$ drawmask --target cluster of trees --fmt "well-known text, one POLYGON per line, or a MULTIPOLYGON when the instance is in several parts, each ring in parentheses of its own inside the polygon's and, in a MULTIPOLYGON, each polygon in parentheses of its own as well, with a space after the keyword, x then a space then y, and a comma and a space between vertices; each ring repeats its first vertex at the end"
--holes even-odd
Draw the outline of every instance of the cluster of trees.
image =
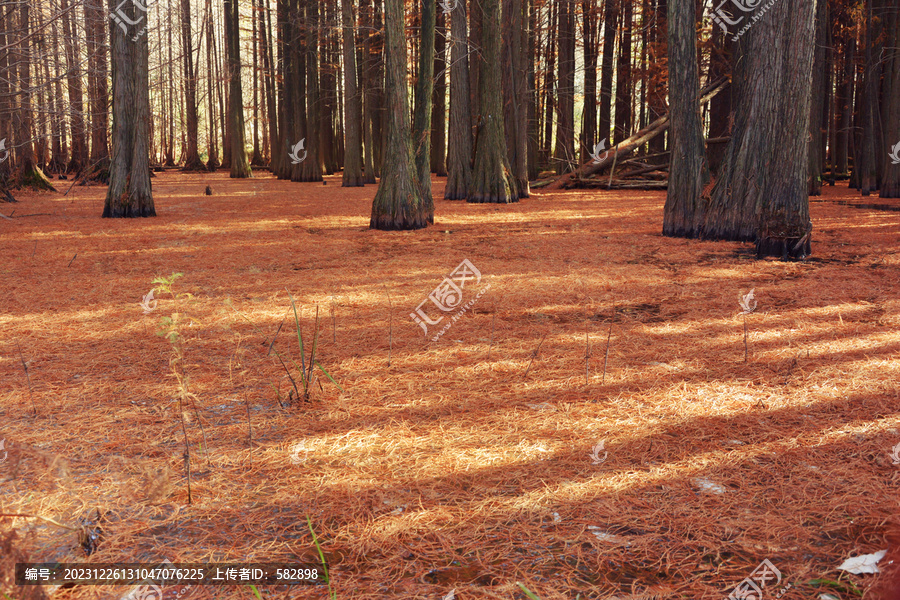
POLYGON ((846 177, 864 194, 900 197, 900 167, 889 157, 900 139, 900 11, 895 0, 720 1, 692 0, 232 0, 174 1, 28 0, 0 3, 0 135, 10 156, 0 164, 0 179, 13 185, 46 183, 42 172, 110 182, 106 216, 153 215, 149 167, 177 165, 188 170, 228 169, 232 177, 250 177, 253 167, 269 169, 280 178, 303 182, 341 171, 345 187, 379 182, 370 224, 379 229, 418 229, 433 221, 430 174, 447 175, 445 199, 505 203, 525 198, 542 170, 564 175, 591 161, 604 144, 632 140, 645 159, 671 163, 664 230, 666 234, 760 241, 760 253, 797 256, 809 252, 809 219, 805 193, 817 194, 824 180, 846 177), (724 79, 731 83, 708 101, 698 91, 724 79))

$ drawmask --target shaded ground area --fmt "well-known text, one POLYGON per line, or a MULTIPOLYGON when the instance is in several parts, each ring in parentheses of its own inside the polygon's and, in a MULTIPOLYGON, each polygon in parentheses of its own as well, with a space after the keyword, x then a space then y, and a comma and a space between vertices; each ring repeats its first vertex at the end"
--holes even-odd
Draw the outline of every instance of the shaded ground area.
MULTIPOLYGON (((4 576, 14 560, 112 562, 313 561, 317 558, 305 517, 310 517, 329 562, 338 598, 446 598, 523 598, 518 581, 543 598, 723 598, 766 558, 782 573, 782 598, 857 597, 879 578, 835 570, 849 556, 882 550, 896 527, 899 454, 900 244, 897 211, 837 203, 898 205, 896 201, 862 199, 844 187, 829 188, 812 204, 814 257, 806 263, 756 262, 751 245, 661 238, 663 192, 549 191, 508 207, 437 201, 436 224, 424 231, 387 233, 367 230, 373 187, 344 189, 330 176, 326 186, 277 181, 264 173, 249 181, 166 172, 153 179, 158 219, 101 221, 103 188, 75 188, 68 194, 19 195, 22 203, 0 207, 13 220, 0 220, 4 292, 0 297, 0 433, 7 454, 0 466, 0 513, 40 515, 74 527, 101 509, 103 534, 96 551, 86 558, 73 532, 32 517, 0 518, 7 551, 4 576), (162 317, 181 312, 186 375, 198 409, 187 411, 193 466, 193 505, 187 506, 182 432, 169 341, 157 335, 162 317), (297 380, 300 355, 288 293, 297 301, 308 357, 319 306, 317 360, 344 391, 319 372, 308 402, 288 398, 291 385, 276 351, 297 380), (440 312, 427 298, 465 258, 482 274, 460 290, 466 313, 440 312), (180 271, 178 309, 166 294, 148 315, 138 305, 155 277, 180 271), (754 287, 759 308, 746 317, 749 361, 744 363, 744 324, 737 297, 754 287), (427 337, 410 316, 422 302, 431 324, 427 337)), ((253 598, 250 587, 165 589, 166 598, 253 598)), ((261 587, 262 598, 325 598, 324 586, 261 587)), ((88 586, 54 592, 61 599, 121 598, 129 589, 88 586)), ((4 586, 10 598, 22 598, 22 589, 4 586)))

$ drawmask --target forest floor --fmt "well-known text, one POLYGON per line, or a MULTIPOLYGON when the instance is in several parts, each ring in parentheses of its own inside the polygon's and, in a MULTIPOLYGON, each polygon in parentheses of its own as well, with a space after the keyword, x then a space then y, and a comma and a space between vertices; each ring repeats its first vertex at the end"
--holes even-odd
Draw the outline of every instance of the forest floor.
MULTIPOLYGON (((13 562, 162 563, 319 563, 307 516, 323 549, 337 598, 526 598, 517 581, 544 600, 586 598, 724 598, 767 559, 780 575, 767 583, 765 598, 857 598, 882 578, 836 570, 847 557, 883 551, 898 534, 900 450, 900 201, 861 198, 841 184, 813 201, 813 256, 804 262, 757 261, 752 245, 665 238, 660 235, 665 192, 573 191, 540 193, 509 207, 436 200, 436 224, 417 233, 367 230, 374 187, 342 189, 337 175, 322 185, 277 181, 265 172, 250 180, 168 171, 153 179, 157 219, 100 220, 105 187, 75 187, 68 193, 18 194, 19 204, 0 204, 0 272, 0 505, 0 523, 0 585, 9 598, 108 599, 123 598, 132 587, 19 588, 10 584, 13 562), (193 466, 189 506, 172 343, 158 334, 163 319, 178 312, 187 385, 197 404, 185 412, 193 466), (316 369, 309 399, 291 399, 286 367, 303 393, 299 365, 309 360, 318 306, 317 361, 341 388, 316 369), (178 272, 177 299, 158 293, 156 309, 146 315, 139 304, 155 278, 178 272), (443 314, 428 298, 453 271, 463 302, 443 314), (86 556, 75 532, 33 517, 100 534, 93 554, 86 556), (746 316, 747 362, 739 296, 754 289, 758 307, 746 316), (301 359, 289 294, 295 299, 307 352, 301 359), (420 305, 431 321, 427 337, 410 316, 420 305), (456 268, 466 259, 476 269, 464 280, 456 268)), ((255 598, 253 588, 164 586, 164 598, 255 598)), ((325 585, 258 586, 261 598, 326 598, 325 585)))

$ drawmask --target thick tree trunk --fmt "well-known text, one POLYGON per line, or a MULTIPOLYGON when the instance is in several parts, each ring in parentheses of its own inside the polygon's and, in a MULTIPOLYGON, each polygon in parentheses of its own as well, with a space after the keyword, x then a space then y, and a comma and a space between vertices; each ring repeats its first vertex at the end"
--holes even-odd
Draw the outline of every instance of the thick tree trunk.
MULTIPOLYGON (((731 41, 733 34, 723 32, 718 25, 714 25, 711 39, 711 55, 709 61, 709 80, 713 81, 725 77, 731 77, 733 70, 733 64, 734 42, 731 41)), ((709 138, 720 138, 729 137, 731 130, 732 96, 733 98, 732 86, 728 86, 710 102, 709 115, 709 138)), ((711 144, 707 154, 711 172, 718 175, 724 158, 725 144, 711 144)))
POLYGON ((694 238, 700 234, 699 226, 702 221, 702 192, 709 179, 709 171, 700 117, 699 72, 697 60, 696 28, 694 0, 669 0, 667 10, 668 32, 668 79, 670 87, 669 98, 671 119, 670 136, 671 154, 666 202, 664 212, 663 235, 694 238))
POLYGON ((238 0, 225 0, 224 7, 224 18, 226 53, 226 73, 229 84, 228 131, 231 151, 230 160, 230 178, 247 178, 252 176, 245 146, 245 133, 241 76, 239 21, 238 0))
POLYGON ((500 0, 480 0, 483 8, 482 29, 482 53, 480 84, 480 119, 479 130, 476 137, 476 147, 472 186, 467 197, 467 202, 506 203, 519 201, 519 193, 509 163, 505 140, 500 79, 496 75, 500 70, 500 0))
POLYGON ((413 128, 413 144, 416 168, 423 203, 427 212, 433 214, 434 210, 431 186, 431 120, 433 105, 435 32, 436 24, 436 0, 421 0, 421 20, 418 71, 415 89, 413 128))
MULTIPOLYGON (((109 184, 102 217, 107 218, 148 217, 156 215, 152 194, 149 159, 149 123, 150 119, 148 58, 149 52, 148 35, 135 35, 142 23, 125 28, 113 27, 111 32, 113 112, 113 152, 109 168, 109 184)), ((135 3, 123 3, 120 9, 132 23, 142 12, 135 3)))
POLYGON ((461 200, 467 198, 472 185, 472 145, 470 98, 466 6, 466 0, 460 0, 450 14, 451 24, 451 42, 450 118, 449 123, 448 156, 447 162, 448 176, 444 196, 444 200, 461 200))
POLYGON ((382 179, 373 201, 370 228, 381 230, 410 230, 424 228, 433 221, 433 212, 429 212, 418 182, 411 141, 410 116, 406 77, 407 61, 403 0, 385 0, 385 15, 386 75, 385 88, 388 111, 386 152, 382 179))
POLYGON ((434 85, 432 117, 431 152, 430 162, 431 171, 439 176, 447 176, 446 161, 446 119, 447 105, 446 98, 447 90, 446 86, 447 78, 446 37, 448 30, 446 13, 440 9, 437 14, 437 34, 435 38, 434 85))
POLYGON ((365 185, 362 170, 362 142, 361 138, 362 112, 360 94, 357 83, 356 44, 356 31, 353 11, 352 0, 342 0, 343 67, 345 84, 344 121, 344 159, 342 183, 342 187, 357 187, 365 185))
POLYGON ((733 133, 727 147, 721 174, 714 186, 703 229, 705 238, 735 240, 757 240, 757 255, 797 258, 809 255, 811 231, 807 190, 808 162, 808 136, 812 66, 815 37, 815 2, 777 2, 756 21, 738 41, 740 56, 735 74, 735 111, 733 133))

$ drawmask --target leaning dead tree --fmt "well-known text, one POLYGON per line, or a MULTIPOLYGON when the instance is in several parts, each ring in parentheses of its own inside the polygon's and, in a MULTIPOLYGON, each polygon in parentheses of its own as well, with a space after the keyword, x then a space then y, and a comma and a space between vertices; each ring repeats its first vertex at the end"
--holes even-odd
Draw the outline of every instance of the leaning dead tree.
MULTIPOLYGON (((574 180, 586 178, 596 174, 613 165, 613 163, 621 160, 654 138, 662 134, 668 129, 670 121, 668 112, 645 127, 609 149, 608 154, 600 160, 593 160, 583 165, 573 172, 562 176, 546 187, 547 190, 561 189, 574 180)), ((705 87, 701 92, 700 105, 707 103, 728 85, 727 79, 722 79, 705 87)))

